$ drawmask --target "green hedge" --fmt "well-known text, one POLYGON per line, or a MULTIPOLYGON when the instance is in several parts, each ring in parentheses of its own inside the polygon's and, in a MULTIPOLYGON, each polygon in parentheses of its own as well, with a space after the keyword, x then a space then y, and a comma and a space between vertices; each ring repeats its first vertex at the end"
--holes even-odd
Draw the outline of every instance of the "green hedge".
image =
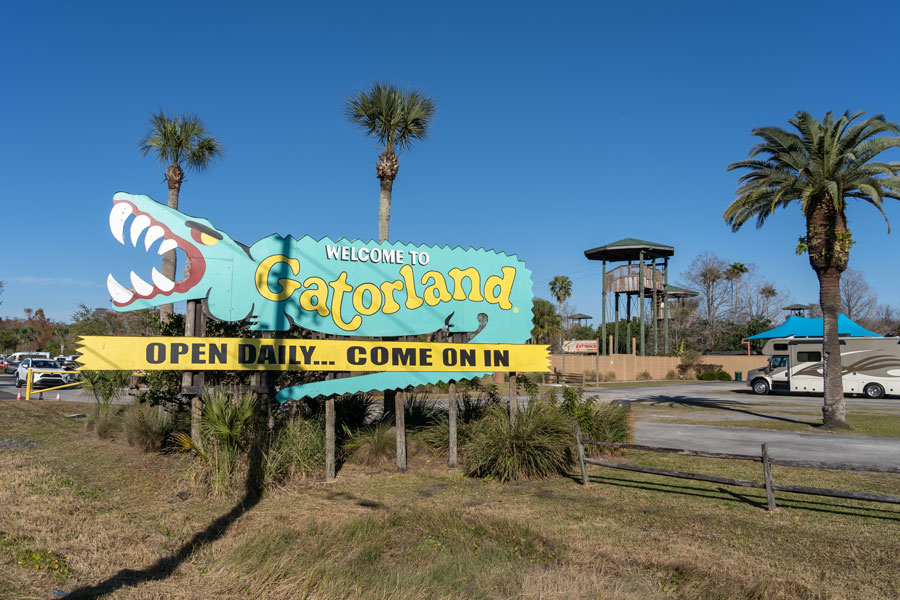
POLYGON ((699 380, 710 381, 732 381, 732 376, 728 373, 721 370, 715 371, 709 371, 701 373, 697 376, 699 380))

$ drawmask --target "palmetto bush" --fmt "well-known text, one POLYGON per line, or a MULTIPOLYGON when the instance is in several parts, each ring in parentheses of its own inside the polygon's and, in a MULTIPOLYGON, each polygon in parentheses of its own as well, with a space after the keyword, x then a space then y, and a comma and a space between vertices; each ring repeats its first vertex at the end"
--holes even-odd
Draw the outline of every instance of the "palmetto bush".
POLYGON ((251 440, 258 403, 256 395, 252 393, 237 395, 219 389, 202 391, 203 407, 201 416, 200 439, 195 439, 183 432, 175 434, 174 439, 181 450, 194 453, 203 463, 201 477, 207 481, 214 493, 218 493, 228 488, 233 481, 236 467, 239 459, 251 440))
POLYGON ((572 462, 571 446, 573 441, 573 432, 570 418, 559 408, 548 402, 530 402, 528 409, 519 413, 515 423, 511 423, 506 409, 499 405, 490 406, 486 411, 484 417, 475 424, 468 441, 464 447, 466 473, 471 476, 490 478, 503 482, 545 478, 565 471, 572 462))

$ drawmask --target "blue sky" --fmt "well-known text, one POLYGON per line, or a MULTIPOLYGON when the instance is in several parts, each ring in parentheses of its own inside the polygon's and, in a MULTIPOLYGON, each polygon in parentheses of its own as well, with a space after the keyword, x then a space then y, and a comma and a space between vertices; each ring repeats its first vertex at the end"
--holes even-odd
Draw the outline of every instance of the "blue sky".
MULTIPOLYGON (((392 206, 391 240, 492 248, 518 254, 534 272, 536 296, 550 297, 546 285, 555 274, 573 278, 573 307, 600 316, 600 265, 584 259, 584 250, 629 236, 673 245, 672 280, 703 250, 756 266, 795 301, 817 301, 818 285, 806 257, 793 254, 804 224, 797 208, 780 212, 763 228, 731 233, 720 216, 733 197, 737 176, 724 166, 747 156, 753 126, 782 125, 800 108, 821 117, 826 111, 863 110, 900 121, 900 86, 893 75, 897 43, 888 26, 900 17, 898 3, 768 2, 742 3, 516 3, 375 3, 169 2, 3 3, 0 15, 5 92, 0 97, 3 240, 1 316, 20 317, 25 307, 43 308, 52 319, 68 320, 79 304, 110 306, 105 284, 108 272, 125 282, 129 271, 148 272, 154 261, 115 242, 106 223, 113 193, 120 190, 167 199, 162 167, 136 150, 152 110, 198 113, 226 148, 225 160, 205 174, 189 174, 181 195, 181 211, 206 218, 247 245, 270 233, 371 239, 377 235, 376 145, 346 122, 341 109, 348 95, 378 80, 418 89, 434 99, 439 110, 429 139, 401 157, 392 206)), ((894 258, 900 249, 900 232, 888 236, 881 216, 868 205, 851 203, 848 213, 855 238, 850 267, 863 270, 882 301, 893 304, 900 291, 894 258)), ((900 206, 893 201, 886 213, 900 229, 900 206)))

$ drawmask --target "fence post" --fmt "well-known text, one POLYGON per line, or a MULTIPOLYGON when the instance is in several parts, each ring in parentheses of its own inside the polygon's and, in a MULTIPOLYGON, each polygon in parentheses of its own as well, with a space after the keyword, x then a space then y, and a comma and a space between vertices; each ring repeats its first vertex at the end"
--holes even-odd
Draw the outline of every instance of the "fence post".
POLYGON ((448 464, 449 468, 454 469, 457 467, 457 414, 456 381, 449 381, 448 399, 449 421, 449 452, 448 464))
POLYGON ((517 380, 516 372, 509 372, 508 376, 509 394, 509 415, 511 424, 515 425, 517 419, 518 405, 517 380))
POLYGON ((584 448, 582 439, 580 426, 576 423, 574 427, 575 431, 577 453, 582 476, 583 484, 586 488, 589 482, 586 468, 584 448))
POLYGON ((776 507, 771 470, 768 453, 767 443, 763 443, 761 447, 761 453, 764 472, 764 476, 767 502, 767 511, 773 511, 776 507))
POLYGON ((402 473, 407 471, 406 433, 405 428, 405 392, 397 389, 395 397, 395 418, 397 471, 402 473))
POLYGON ((326 481, 334 481, 336 474, 335 445, 335 399, 333 395, 327 398, 325 402, 325 432, 326 436, 325 453, 326 481))

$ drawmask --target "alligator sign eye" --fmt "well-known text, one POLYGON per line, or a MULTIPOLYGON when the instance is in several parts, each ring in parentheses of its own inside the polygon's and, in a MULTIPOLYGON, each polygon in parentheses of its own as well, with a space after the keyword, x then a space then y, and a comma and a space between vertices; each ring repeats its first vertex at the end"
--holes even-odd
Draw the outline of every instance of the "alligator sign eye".
POLYGON ((202 224, 192 221, 186 221, 185 223, 191 230, 191 236, 193 240, 203 245, 210 246, 214 245, 223 238, 222 234, 202 224))

